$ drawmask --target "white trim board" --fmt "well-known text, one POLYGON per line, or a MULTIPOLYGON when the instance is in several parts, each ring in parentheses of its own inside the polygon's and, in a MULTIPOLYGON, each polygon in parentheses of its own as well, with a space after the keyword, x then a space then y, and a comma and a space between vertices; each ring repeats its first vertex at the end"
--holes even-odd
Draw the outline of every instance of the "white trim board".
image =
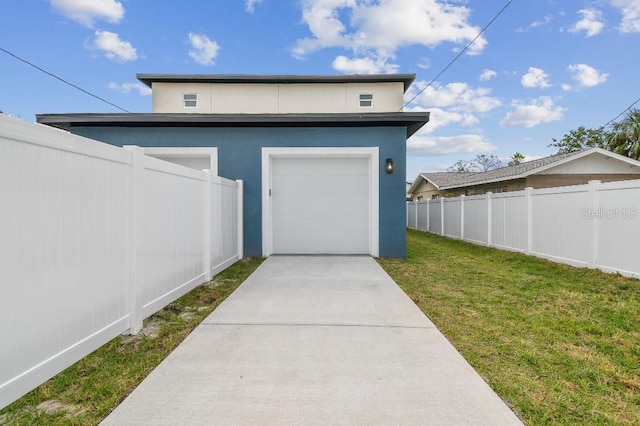
POLYGON ((171 162, 176 162, 177 164, 186 165, 179 161, 182 159, 208 159, 208 168, 214 176, 218 176, 218 149, 215 147, 141 147, 146 155, 171 162))
POLYGON ((262 257, 269 257, 273 252, 273 235, 272 230, 273 226, 272 207, 270 195, 272 172, 271 160, 275 157, 305 158, 324 158, 337 157, 346 158, 351 157, 368 158, 370 167, 369 230, 369 255, 379 257, 379 149, 375 147, 350 148, 342 147, 279 147, 277 148, 262 148, 262 257))

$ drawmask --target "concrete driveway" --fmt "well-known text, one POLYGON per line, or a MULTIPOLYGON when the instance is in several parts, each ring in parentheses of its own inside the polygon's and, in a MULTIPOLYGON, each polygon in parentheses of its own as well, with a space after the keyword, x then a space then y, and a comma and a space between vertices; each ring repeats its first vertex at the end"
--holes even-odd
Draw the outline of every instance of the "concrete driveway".
POLYGON ((384 424, 457 425, 518 425, 519 420, 374 260, 368 257, 294 256, 275 256, 269 258, 174 351, 102 424, 107 425, 172 425, 176 424, 301 425, 307 424, 370 425, 384 424))

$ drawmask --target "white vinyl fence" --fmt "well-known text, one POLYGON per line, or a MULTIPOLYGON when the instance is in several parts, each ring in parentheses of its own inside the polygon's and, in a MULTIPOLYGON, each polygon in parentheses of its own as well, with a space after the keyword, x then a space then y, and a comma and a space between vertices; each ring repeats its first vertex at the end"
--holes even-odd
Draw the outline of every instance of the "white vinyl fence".
POLYGON ((407 203, 407 227, 492 247, 520 252, 575 266, 597 268, 607 272, 617 272, 626 276, 640 278, 640 180, 603 183, 593 181, 586 185, 541 189, 528 188, 524 191, 440 199, 407 203))
POLYGON ((0 115, 0 397, 0 409, 121 333, 139 331, 145 318, 242 258, 242 183, 146 156, 138 147, 118 148, 40 125, 27 123, 0 115))

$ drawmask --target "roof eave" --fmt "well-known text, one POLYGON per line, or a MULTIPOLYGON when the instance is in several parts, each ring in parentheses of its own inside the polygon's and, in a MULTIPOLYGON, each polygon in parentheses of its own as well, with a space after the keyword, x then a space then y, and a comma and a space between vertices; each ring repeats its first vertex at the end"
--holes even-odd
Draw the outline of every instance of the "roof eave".
POLYGON ((407 138, 411 136, 429 121, 429 112, 397 113, 337 114, 175 114, 153 113, 101 114, 36 114, 36 122, 67 130, 74 126, 141 127, 233 127, 237 126, 252 127, 326 127, 330 126, 343 127, 404 126, 407 130, 407 138))
POLYGON ((406 92, 416 78, 416 74, 365 74, 343 75, 254 75, 232 74, 162 74, 140 73, 136 75, 138 80, 149 87, 151 87, 153 82, 178 83, 275 83, 283 84, 310 83, 350 83, 369 82, 373 83, 380 82, 403 82, 404 92, 406 92))
POLYGON ((421 179, 424 179, 422 175, 420 173, 415 179, 412 184, 408 191, 407 192, 412 195, 419 186, 421 182, 421 179))
POLYGON ((471 183, 465 184, 459 184, 447 186, 444 186, 440 189, 445 190, 456 189, 476 186, 488 184, 492 183, 496 183, 514 180, 527 178, 531 173, 524 173, 522 174, 510 176, 503 178, 490 179, 471 183))

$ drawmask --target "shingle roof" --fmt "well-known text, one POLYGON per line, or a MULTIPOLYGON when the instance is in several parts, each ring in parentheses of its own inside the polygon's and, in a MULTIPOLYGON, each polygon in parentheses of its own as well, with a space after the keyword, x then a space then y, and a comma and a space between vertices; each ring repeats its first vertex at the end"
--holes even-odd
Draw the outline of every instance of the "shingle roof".
POLYGON ((440 188, 456 184, 460 182, 463 182, 467 179, 472 178, 470 177, 479 173, 457 172, 437 172, 435 173, 421 173, 420 176, 434 184, 436 187, 440 188))
POLYGON ((451 189, 523 178, 552 166, 554 163, 569 161, 574 157, 581 157, 597 153, 623 161, 638 167, 639 163, 636 161, 602 149, 596 148, 591 149, 546 157, 526 162, 516 165, 503 167, 485 172, 473 173, 442 172, 438 173, 420 173, 421 177, 430 181, 441 190, 446 189, 451 189))
POLYGON ((461 186, 466 186, 475 185, 487 182, 493 182, 521 178, 528 176, 531 172, 548 165, 577 155, 585 151, 583 151, 569 153, 551 156, 525 162, 516 165, 503 167, 485 172, 475 173, 469 174, 463 178, 446 185, 446 188, 453 188, 461 186))

